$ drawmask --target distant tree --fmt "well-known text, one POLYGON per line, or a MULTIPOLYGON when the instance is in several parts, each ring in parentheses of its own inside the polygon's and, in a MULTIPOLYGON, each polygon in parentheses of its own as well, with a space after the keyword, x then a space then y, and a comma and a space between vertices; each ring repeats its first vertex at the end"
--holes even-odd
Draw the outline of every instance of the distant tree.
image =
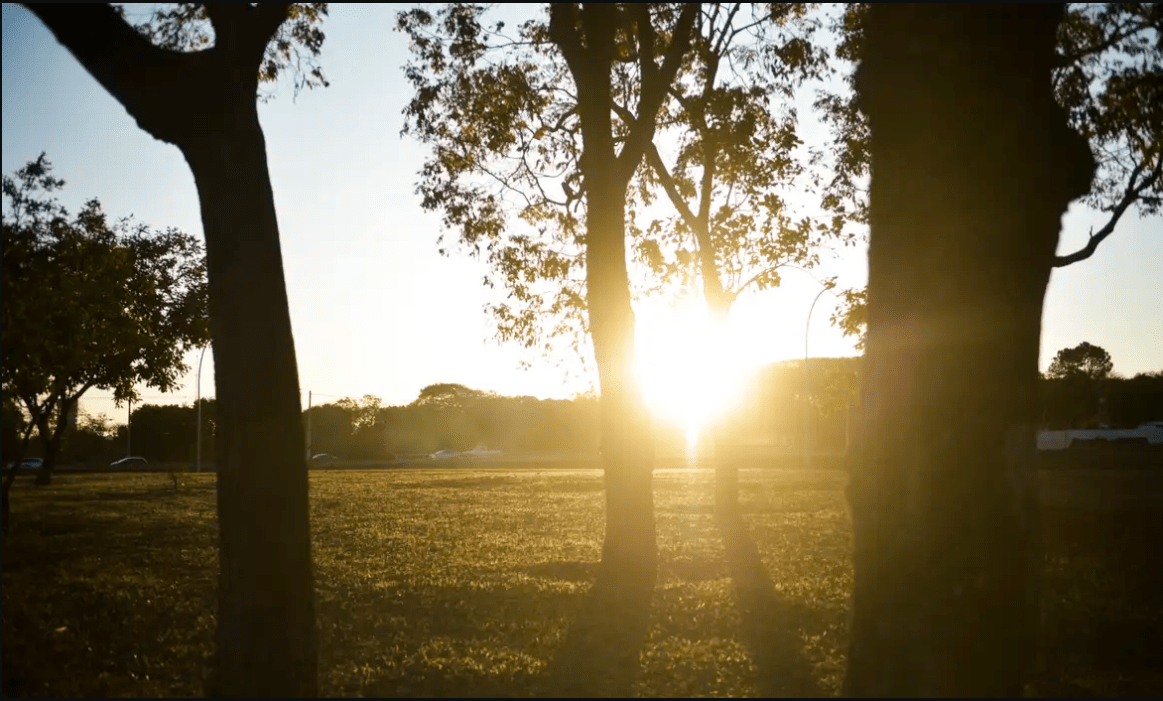
MULTIPOLYGON (((66 434, 61 448, 60 457, 61 462, 86 462, 98 465, 109 462, 118 454, 115 442, 118 428, 105 413, 93 414, 80 409, 75 428, 66 434)), ((116 444, 124 446, 123 442, 116 444)))
POLYGON ((132 442, 134 455, 141 455, 153 461, 193 463, 196 447, 196 408, 189 405, 156 405, 147 403, 134 408, 132 419, 132 442))
POLYGON ((310 439, 311 443, 308 447, 311 455, 322 454, 333 454, 345 458, 351 457, 351 439, 353 431, 353 416, 350 408, 337 402, 313 406, 304 413, 310 416, 310 439))
POLYGON ((3 330, 4 340, 3 387, 24 405, 44 444, 44 461, 36 483, 48 484, 68 421, 60 420, 76 411, 77 402, 92 386, 112 391, 118 402, 137 398, 135 385, 142 384, 164 391, 172 390, 185 370, 184 353, 209 339, 205 262, 200 244, 192 237, 173 229, 156 233, 127 219, 110 225, 97 200, 90 200, 74 219, 50 196, 65 183, 51 175, 51 163, 43 154, 11 177, 3 176, 3 196, 7 206, 3 221, 3 330))
POLYGON ((325 38, 318 26, 328 11, 325 3, 181 4, 155 12, 153 21, 136 29, 125 21, 122 10, 106 4, 24 4, 150 136, 180 148, 193 174, 199 197, 207 249, 211 325, 214 344, 216 396, 220 401, 217 458, 220 573, 217 646, 208 695, 317 697, 317 657, 309 524, 307 472, 295 353, 281 258, 278 224, 256 101, 262 84, 272 83, 289 68, 306 67, 295 86, 327 85, 314 61, 325 38))
POLYGON ((496 397, 496 393, 473 389, 462 384, 452 383, 435 383, 421 389, 417 399, 412 402, 411 406, 463 407, 482 399, 496 397))
POLYGON ((1094 381, 1104 379, 1110 376, 1113 369, 1113 363, 1108 352, 1100 347, 1091 344, 1086 341, 1077 346, 1060 350, 1051 363, 1046 373, 1047 377, 1055 379, 1082 379, 1094 381))

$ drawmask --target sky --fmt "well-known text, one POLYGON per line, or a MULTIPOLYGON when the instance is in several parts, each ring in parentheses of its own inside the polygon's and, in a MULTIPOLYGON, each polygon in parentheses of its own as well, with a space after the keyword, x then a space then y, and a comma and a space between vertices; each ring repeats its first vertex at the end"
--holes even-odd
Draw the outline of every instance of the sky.
MULTIPOLYGON (((394 30, 395 5, 334 4, 322 27, 326 37, 320 61, 331 87, 293 94, 289 83, 278 86, 276 98, 260 106, 281 237, 303 406, 350 396, 376 395, 389 404, 407 404, 429 383, 456 382, 505 394, 563 397, 588 389, 588 383, 553 362, 492 340, 493 326, 485 312, 484 264, 457 253, 445 258, 438 254, 439 216, 424 212, 413 189, 427 150, 399 134, 411 90, 401 71, 409 56, 405 37, 394 30)), ((151 139, 25 8, 3 4, 2 171, 8 176, 44 151, 66 185, 58 198, 72 213, 94 196, 112 218, 128 215, 157 229, 175 227, 201 237, 201 221, 193 179, 177 148, 151 139)), ((1043 315, 1041 368, 1046 369, 1057 350, 1087 341, 1109 350, 1117 372, 1126 375, 1163 369, 1163 273, 1163 218, 1142 219, 1130 211, 1091 259, 1053 272, 1043 315)), ((866 247, 858 246, 829 254, 812 275, 790 270, 777 290, 742 297, 732 311, 732 325, 746 365, 805 357, 805 327, 812 309, 808 351, 811 356, 854 356, 853 342, 828 323, 837 301, 831 293, 820 296, 818 279, 835 274, 841 287, 862 287, 866 281, 866 247)), ((1064 218, 1060 253, 1079 248, 1104 215, 1075 204, 1064 218)), ((143 402, 191 403, 196 395, 198 350, 188 355, 190 370, 170 395, 142 386, 143 402)), ((81 409, 124 421, 125 407, 115 409, 109 392, 95 389, 83 398, 81 409)), ((664 356, 683 341, 661 331, 643 342, 643 353, 664 356)), ((660 329, 669 320, 656 304, 636 308, 643 329, 660 329)), ((201 374, 201 396, 214 396, 212 351, 207 351, 201 374)), ((807 126, 806 140, 825 138, 821 128, 807 126)))

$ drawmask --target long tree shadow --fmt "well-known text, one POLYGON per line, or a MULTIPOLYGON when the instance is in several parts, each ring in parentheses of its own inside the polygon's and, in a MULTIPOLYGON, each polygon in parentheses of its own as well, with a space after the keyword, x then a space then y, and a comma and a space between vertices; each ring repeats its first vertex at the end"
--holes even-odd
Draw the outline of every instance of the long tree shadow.
POLYGON ((811 664, 804 654, 804 645, 799 633, 800 628, 813 624, 810 610, 780 597, 762 563, 757 546, 752 539, 742 518, 737 515, 722 515, 718 519, 742 620, 742 633, 759 670, 757 682, 759 694, 764 697, 805 697, 818 698, 826 695, 813 674, 811 664))
POLYGON ((640 655, 647 637, 653 593, 653 587, 614 584, 600 578, 587 594, 578 614, 572 623, 558 652, 546 670, 537 690, 537 696, 560 697, 627 697, 631 695, 634 681, 640 670, 640 655))

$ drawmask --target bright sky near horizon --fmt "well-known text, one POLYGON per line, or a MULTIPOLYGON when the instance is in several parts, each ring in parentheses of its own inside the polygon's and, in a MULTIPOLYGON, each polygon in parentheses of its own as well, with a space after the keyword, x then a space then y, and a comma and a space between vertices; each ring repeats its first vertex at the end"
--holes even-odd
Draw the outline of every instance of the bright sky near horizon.
MULTIPOLYGON (((448 259, 438 255, 439 216, 423 212, 414 187, 426 150, 400 134, 403 108, 412 95, 401 69, 409 55, 405 37, 393 30, 397 5, 333 5, 323 27, 326 37, 320 62, 331 86, 293 96, 289 84, 280 85, 276 99, 260 106, 278 215, 304 408, 311 389, 316 405, 345 396, 378 395, 388 404, 410 403, 425 384, 452 381, 505 394, 565 397, 588 388, 544 359, 523 370, 524 350, 491 342, 492 326, 482 309, 486 301, 483 264, 456 253, 448 259)), ((58 198, 72 212, 95 196, 111 217, 130 215, 154 228, 176 227, 200 236, 201 223, 193 177, 178 150, 147 135, 26 9, 3 4, 3 174, 10 175, 44 150, 66 186, 58 198)), ((1087 341, 1108 349, 1120 374, 1163 369, 1163 219, 1128 214, 1091 259, 1053 272, 1043 318, 1041 366, 1044 370, 1059 349, 1087 341)), ((820 285, 804 273, 788 272, 780 289, 740 299, 731 318, 747 364, 804 357, 804 323, 820 285)), ((825 293, 812 313, 811 356, 853 355, 853 344, 827 322, 836 300, 825 293)), ((812 273, 816 276, 838 275, 841 287, 861 287, 866 281, 865 247, 841 251, 812 273)), ((1103 215, 1076 205, 1064 219, 1061 252, 1078 249, 1103 215)), ((144 402, 188 403, 194 400, 198 352, 193 351, 182 386, 169 396, 141 387, 144 402)), ((124 408, 115 410, 107 392, 91 390, 81 407, 124 421, 124 408)), ((207 352, 201 380, 203 397, 214 395, 212 353, 207 352)), ((637 310, 642 326, 658 328, 665 319, 654 307, 637 310)))

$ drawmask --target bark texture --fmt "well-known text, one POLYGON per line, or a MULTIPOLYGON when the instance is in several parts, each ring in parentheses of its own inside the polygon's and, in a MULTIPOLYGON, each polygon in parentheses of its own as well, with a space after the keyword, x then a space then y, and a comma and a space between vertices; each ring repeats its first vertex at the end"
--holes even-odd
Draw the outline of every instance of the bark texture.
POLYGON ((1037 496, 1034 461, 1040 319, 1063 214, 1069 202, 1087 191, 1095 166, 1084 139, 1067 129, 1066 115, 1052 100, 1050 76, 1063 5, 879 5, 871 9, 857 82, 862 108, 870 120, 872 169, 867 356, 862 415, 851 453, 849 499, 855 530, 856 581, 851 645, 844 691, 846 696, 1019 696, 1036 653, 1040 606, 1037 496))
POLYGON ((208 695, 235 697, 317 697, 317 657, 308 511, 308 483, 295 354, 279 242, 279 234, 262 133, 255 103, 259 69, 265 47, 287 15, 288 4, 206 6, 215 34, 214 48, 187 54, 157 48, 128 25, 108 5, 28 5, 32 12, 151 136, 181 149, 195 177, 204 225, 219 424, 216 440, 220 561, 217 646, 208 695))

